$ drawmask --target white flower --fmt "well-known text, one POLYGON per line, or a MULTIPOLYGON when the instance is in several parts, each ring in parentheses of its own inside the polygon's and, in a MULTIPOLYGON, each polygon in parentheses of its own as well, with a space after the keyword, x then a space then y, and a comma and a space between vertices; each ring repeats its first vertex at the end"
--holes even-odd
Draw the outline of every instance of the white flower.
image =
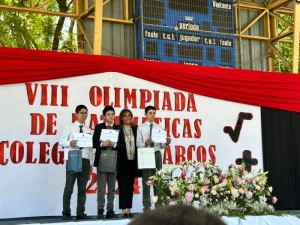
POLYGON ((175 201, 171 201, 170 200, 169 205, 177 205, 177 202, 175 201))
POLYGON ((216 177, 215 176, 214 181, 216 184, 219 183, 219 179, 220 178, 216 177))
POLYGON ((273 191, 273 187, 271 186, 268 188, 269 192, 272 192, 273 191))
POLYGON ((158 199, 158 196, 151 196, 151 203, 153 204, 157 203, 158 199))
POLYGON ((217 192, 214 188, 212 191, 211 189, 211 194, 214 195, 218 194, 217 193, 217 192))
POLYGON ((196 208, 201 208, 220 215, 231 215, 232 211, 242 214, 254 214, 266 215, 271 213, 275 210, 273 206, 276 202, 277 198, 271 194, 274 188, 267 186, 267 173, 260 171, 247 172, 244 165, 231 165, 225 173, 216 165, 210 162, 202 163, 182 162, 181 164, 171 167, 167 167, 157 172, 156 175, 149 178, 148 185, 155 185, 159 190, 162 189, 162 196, 151 196, 151 203, 155 203, 159 200, 163 200, 162 205, 189 204, 196 208), (272 198, 272 204, 267 204, 267 196, 272 198))
POLYGON ((231 193, 234 198, 238 197, 239 195, 239 193, 237 189, 233 188, 231 188, 231 193))

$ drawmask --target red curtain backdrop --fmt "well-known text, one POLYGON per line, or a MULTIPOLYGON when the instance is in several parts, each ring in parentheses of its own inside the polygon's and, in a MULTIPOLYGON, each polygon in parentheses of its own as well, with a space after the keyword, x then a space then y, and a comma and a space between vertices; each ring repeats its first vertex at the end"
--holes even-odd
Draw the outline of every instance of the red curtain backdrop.
POLYGON ((87 75, 105 72, 118 72, 185 91, 214 98, 253 105, 286 110, 300 112, 300 76, 296 74, 291 74, 255 71, 198 66, 191 66, 179 64, 155 62, 146 61, 113 57, 68 53, 8 48, 0 48, 0 84, 2 85, 71 77, 87 75))

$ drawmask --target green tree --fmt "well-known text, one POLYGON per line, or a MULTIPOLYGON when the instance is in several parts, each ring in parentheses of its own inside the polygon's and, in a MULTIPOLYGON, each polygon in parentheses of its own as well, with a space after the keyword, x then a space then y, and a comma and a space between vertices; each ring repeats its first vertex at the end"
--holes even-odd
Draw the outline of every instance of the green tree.
MULTIPOLYGON (((46 15, 36 13, 32 13, 8 10, 0 10, 0 46, 34 49, 59 51, 76 52, 77 48, 76 35, 73 31, 74 29, 75 21, 62 17, 46 15)), ((50 1, 43 9, 48 11, 61 12, 66 13, 71 11, 73 7, 73 0, 56 0, 54 1, 50 1)), ((0 0, 0 4, 28 8, 31 0, 0 0)), ((35 2, 36 6, 43 2, 39 0, 35 2)))
MULTIPOLYGON (((276 48, 289 63, 290 64, 292 65, 293 53, 293 48, 292 44, 293 36, 288 36, 284 38, 285 41, 278 41, 275 45, 276 48), (284 42, 286 41, 290 41, 291 42, 284 42)), ((275 54, 275 71, 282 72, 290 72, 289 68, 286 65, 281 59, 278 55, 275 54)), ((287 25, 279 21, 277 24, 277 33, 280 34, 288 29, 287 25)), ((294 23, 294 16, 282 14, 283 15, 280 15, 282 18, 292 24, 294 23)), ((300 58, 299 61, 299 69, 300 67, 300 58)))

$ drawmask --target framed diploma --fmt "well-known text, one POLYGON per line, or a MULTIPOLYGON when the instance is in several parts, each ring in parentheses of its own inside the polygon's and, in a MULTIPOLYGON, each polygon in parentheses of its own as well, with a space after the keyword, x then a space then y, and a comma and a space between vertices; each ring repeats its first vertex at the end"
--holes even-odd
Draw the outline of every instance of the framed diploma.
POLYGON ((77 140, 77 146, 80 147, 84 148, 85 147, 93 147, 92 138, 91 134, 83 133, 75 133, 74 136, 74 140, 77 140))
POLYGON ((155 157, 155 155, 154 148, 138 148, 138 152, 137 157, 138 155, 137 161, 138 159, 138 169, 149 169, 156 168, 155 157))
POLYGON ((109 129, 102 129, 100 137, 100 141, 104 141, 109 140, 113 142, 117 142, 118 140, 119 130, 109 129))
POLYGON ((158 143, 166 143, 167 132, 166 129, 161 129, 153 128, 152 132, 152 136, 151 137, 153 142, 158 143))

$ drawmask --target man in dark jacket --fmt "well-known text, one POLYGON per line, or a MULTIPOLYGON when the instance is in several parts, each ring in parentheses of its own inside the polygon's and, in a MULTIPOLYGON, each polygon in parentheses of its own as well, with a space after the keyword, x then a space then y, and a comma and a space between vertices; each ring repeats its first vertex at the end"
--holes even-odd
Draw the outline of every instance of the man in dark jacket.
POLYGON ((107 207, 106 218, 116 218, 114 211, 115 185, 116 181, 117 169, 117 162, 115 159, 118 157, 113 157, 109 159, 107 157, 108 154, 117 154, 116 149, 117 151, 117 142, 114 142, 108 139, 106 140, 101 140, 101 132, 105 129, 109 129, 120 130, 119 126, 114 124, 115 111, 112 106, 106 106, 103 110, 104 122, 96 125, 93 136, 93 148, 96 148, 94 166, 97 167, 97 186, 98 190, 97 195, 98 219, 104 219, 105 194, 106 183, 108 188, 107 195, 107 207), (109 165, 115 168, 113 170, 106 168, 104 164, 109 161, 109 165))

